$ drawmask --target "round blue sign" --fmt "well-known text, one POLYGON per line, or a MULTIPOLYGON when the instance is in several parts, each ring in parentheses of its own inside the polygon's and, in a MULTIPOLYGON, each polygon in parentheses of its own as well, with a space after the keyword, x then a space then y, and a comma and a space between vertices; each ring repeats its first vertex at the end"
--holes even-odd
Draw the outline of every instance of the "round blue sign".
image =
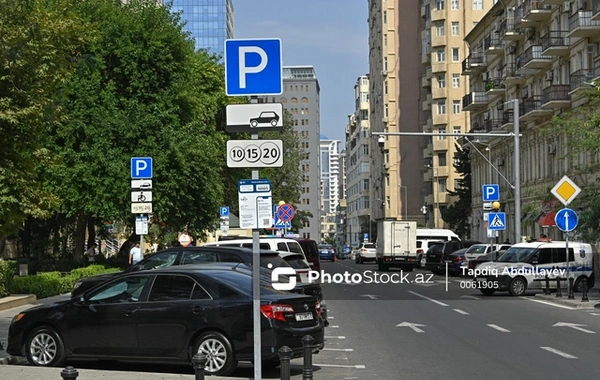
POLYGON ((578 215, 571 209, 567 208, 563 208, 556 213, 555 217, 555 221, 556 225, 560 230, 564 232, 568 232, 573 231, 577 227, 578 223, 578 215))

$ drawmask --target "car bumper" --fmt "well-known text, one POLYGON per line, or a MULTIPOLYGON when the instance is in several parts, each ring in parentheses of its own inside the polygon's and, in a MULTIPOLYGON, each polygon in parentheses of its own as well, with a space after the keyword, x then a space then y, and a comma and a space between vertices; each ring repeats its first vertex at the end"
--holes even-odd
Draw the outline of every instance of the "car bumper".
POLYGON ((15 324, 11 324, 9 328, 8 335, 8 343, 6 348, 6 352, 10 355, 15 356, 24 356, 24 350, 23 346, 24 340, 24 330, 20 328, 15 324))
POLYGON ((302 357, 304 350, 302 339, 306 334, 313 338, 311 353, 319 353, 324 348, 324 330, 323 323, 319 323, 320 327, 316 328, 296 329, 285 331, 279 331, 275 330, 263 331, 262 338, 262 356, 265 361, 275 360, 279 361, 279 355, 278 351, 281 347, 286 346, 292 350, 292 358, 302 357))

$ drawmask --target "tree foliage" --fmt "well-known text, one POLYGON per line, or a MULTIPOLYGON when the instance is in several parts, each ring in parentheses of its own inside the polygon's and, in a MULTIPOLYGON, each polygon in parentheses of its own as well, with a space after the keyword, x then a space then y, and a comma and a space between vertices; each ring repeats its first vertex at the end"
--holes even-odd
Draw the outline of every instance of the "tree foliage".
POLYGON ((457 201, 445 209, 442 215, 443 220, 450 225, 451 229, 464 238, 470 237, 470 225, 468 221, 471 214, 471 204, 472 200, 471 193, 471 179, 472 181, 471 173, 470 148, 463 148, 459 145, 455 144, 456 149, 455 158, 453 165, 455 172, 461 176, 457 181, 457 185, 454 191, 447 190, 449 196, 458 197, 457 201))

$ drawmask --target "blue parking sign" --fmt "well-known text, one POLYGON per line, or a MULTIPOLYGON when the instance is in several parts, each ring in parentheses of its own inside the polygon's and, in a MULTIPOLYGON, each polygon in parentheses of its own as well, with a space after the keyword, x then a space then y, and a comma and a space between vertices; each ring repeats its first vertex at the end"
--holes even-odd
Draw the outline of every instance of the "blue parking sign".
POLYGON ((151 157, 131 157, 131 179, 151 179, 153 175, 153 169, 152 167, 153 161, 151 157))
POLYGON ((482 186, 483 200, 484 202, 488 202, 499 201, 500 199, 499 185, 497 184, 484 184, 482 186))
POLYGON ((226 95, 231 96, 268 95, 281 95, 283 89, 282 66, 282 51, 280 39, 230 39, 225 41, 224 57, 225 61, 225 79, 226 95))
POLYGON ((229 217, 230 213, 230 209, 229 206, 221 206, 220 209, 220 217, 229 217))

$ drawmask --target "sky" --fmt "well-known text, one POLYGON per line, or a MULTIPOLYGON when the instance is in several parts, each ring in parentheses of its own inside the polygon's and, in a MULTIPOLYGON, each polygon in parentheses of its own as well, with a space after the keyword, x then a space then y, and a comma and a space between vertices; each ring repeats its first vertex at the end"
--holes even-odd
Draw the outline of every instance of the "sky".
POLYGON ((233 0, 234 12, 234 38, 278 38, 282 39, 283 61, 284 66, 312 65, 315 69, 320 88, 321 134, 330 139, 344 141, 348 115, 354 112, 354 86, 358 77, 368 73, 368 2, 364 0, 233 0))

